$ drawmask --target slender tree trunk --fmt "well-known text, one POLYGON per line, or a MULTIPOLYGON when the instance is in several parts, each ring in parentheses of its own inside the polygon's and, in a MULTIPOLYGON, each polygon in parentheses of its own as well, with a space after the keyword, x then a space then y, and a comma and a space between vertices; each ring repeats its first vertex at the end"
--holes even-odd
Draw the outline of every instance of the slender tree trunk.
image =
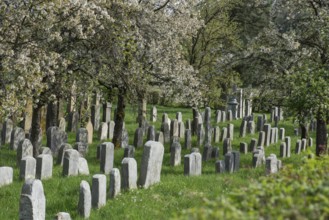
POLYGON ((39 154, 39 148, 40 150, 39 141, 39 135, 41 131, 41 118, 42 106, 40 106, 38 105, 37 107, 33 108, 32 119, 31 129, 30 140, 33 146, 33 156, 36 158, 39 154))
POLYGON ((309 132, 308 125, 306 122, 305 124, 301 123, 300 125, 301 131, 301 139, 305 138, 306 140, 309 136, 309 132))
POLYGON ((46 122, 46 131, 49 127, 56 126, 57 126, 58 120, 58 105, 57 101, 52 102, 48 103, 47 107, 46 122))
POLYGON ((319 156, 325 154, 326 154, 327 148, 327 132, 326 123, 324 119, 322 118, 320 114, 318 114, 317 120, 316 137, 316 155, 319 156))
POLYGON ((142 123, 146 118, 147 105, 147 101, 145 97, 143 96, 138 99, 138 113, 137 122, 138 124, 142 124, 142 123))
POLYGON ((114 132, 112 141, 116 149, 121 147, 122 137, 123 129, 123 125, 125 117, 125 99, 126 91, 124 88, 120 88, 119 90, 118 97, 117 109, 116 113, 115 122, 114 132))

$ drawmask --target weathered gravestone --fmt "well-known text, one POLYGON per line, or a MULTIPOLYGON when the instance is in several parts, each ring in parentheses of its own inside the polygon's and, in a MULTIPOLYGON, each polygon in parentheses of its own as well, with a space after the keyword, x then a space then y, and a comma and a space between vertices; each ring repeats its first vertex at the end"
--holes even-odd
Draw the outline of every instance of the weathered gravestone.
POLYGON ((164 143, 164 136, 162 131, 160 131, 156 133, 156 137, 155 141, 159 142, 164 145, 165 141, 164 143))
POLYGON ((213 149, 211 145, 210 144, 206 144, 204 147, 202 155, 202 159, 203 161, 207 161, 211 159, 212 155, 212 151, 213 149))
POLYGON ((224 140, 223 147, 223 155, 224 155, 229 152, 232 151, 231 139, 227 138, 224 140))
POLYGON ((257 118, 257 129, 256 127, 257 131, 263 131, 264 121, 264 119, 262 115, 259 115, 257 118))
POLYGON ((33 156, 33 148, 32 144, 29 139, 23 139, 25 140, 21 141, 17 149, 17 164, 19 167, 21 159, 27 156, 33 156))
POLYGON ((110 177, 109 192, 109 196, 110 198, 114 198, 120 194, 121 186, 121 178, 119 169, 115 168, 113 168, 110 173, 110 177))
POLYGON ((192 135, 191 130, 187 129, 185 131, 185 149, 191 149, 192 139, 192 135))
POLYGON ((89 174, 89 169, 88 164, 86 159, 82 157, 79 157, 78 166, 78 173, 81 175, 89 175, 90 173, 89 174))
POLYGON ((221 160, 217 160, 215 164, 215 169, 216 173, 224 173, 225 171, 225 161, 221 160))
POLYGON ((300 154, 301 152, 301 143, 302 145, 301 140, 297 140, 295 150, 295 154, 300 154))
POLYGON ((78 207, 78 212, 81 217, 85 218, 89 218, 91 209, 91 193, 90 186, 88 182, 83 180, 80 184, 79 198, 78 207))
POLYGON ((52 177, 53 163, 53 159, 52 155, 46 154, 42 154, 38 156, 36 160, 37 160, 36 167, 36 178, 42 180, 47 179, 52 177))
POLYGON ((71 149, 72 149, 72 146, 70 144, 66 143, 65 143, 63 144, 62 144, 58 152, 57 163, 58 165, 59 163, 62 167, 63 164, 64 154, 66 150, 71 149))
POLYGON ((63 161, 63 173, 62 171, 63 176, 76 176, 78 175, 79 157, 79 153, 77 150, 71 149, 69 149, 65 151, 63 161))
POLYGON ((65 117, 64 119, 63 117, 59 119, 58 126, 60 130, 65 132, 66 130, 66 122, 65 117))
POLYGON ((240 153, 237 151, 233 151, 225 154, 225 168, 226 172, 227 172, 231 173, 239 170, 240 164, 240 153))
POLYGON ((128 132, 125 128, 122 132, 122 135, 121 148, 124 148, 129 145, 129 139, 128 132))
POLYGON ((108 138, 112 140, 113 138, 114 131, 115 123, 114 121, 110 121, 108 127, 108 138))
POLYGON ((228 124, 227 127, 227 132, 228 130, 227 134, 227 138, 228 138, 232 139, 230 140, 233 141, 234 133, 234 124, 228 124))
POLYGON ((103 104, 103 115, 102 119, 104 119, 101 121, 108 123, 111 121, 111 116, 112 104, 111 102, 107 102, 103 104))
POLYGON ((147 141, 152 140, 150 141, 155 141, 156 137, 155 127, 153 126, 149 126, 148 128, 147 137, 147 141))
POLYGON ((134 146, 130 145, 128 145, 128 146, 124 148, 124 158, 128 157, 129 158, 134 158, 135 150, 134 146))
POLYGON ((270 156, 266 158, 266 164, 265 168, 267 169, 265 169, 266 175, 267 175, 275 173, 279 172, 278 171, 278 162, 277 158, 275 154, 270 154, 270 156))
POLYGON ((285 137, 286 149, 286 157, 290 157, 291 155, 291 138, 288 136, 285 137))
POLYGON ((84 157, 87 155, 88 151, 88 144, 83 142, 76 142, 74 145, 74 149, 78 151, 81 156, 84 157))
POLYGON ((108 124, 106 122, 102 122, 99 127, 98 136, 100 141, 106 140, 108 136, 108 124))
POLYGON ((11 167, 2 166, 4 167, 0 167, 0 187, 3 186, 11 184, 13 181, 13 168, 11 167))
POLYGON ((65 212, 61 212, 57 213, 54 219, 55 220, 71 220, 71 217, 69 213, 65 212))
POLYGON ((180 165, 181 161, 181 146, 179 142, 173 142, 170 148, 170 154, 171 152, 170 159, 170 165, 172 166, 176 166, 180 165))
POLYGON ((221 132, 219 126, 217 126, 214 128, 214 132, 212 133, 214 133, 213 137, 214 143, 219 143, 220 142, 220 138, 221 132))
POLYGON ((11 139, 11 135, 13 128, 13 123, 11 119, 7 119, 3 124, 2 131, 2 144, 5 144, 10 143, 11 139))
POLYGON ((88 143, 88 130, 85 128, 79 128, 76 135, 76 142, 88 143))
POLYGON ((227 138, 227 129, 228 128, 224 127, 223 126, 220 140, 223 141, 227 138))
POLYGON ((216 124, 221 122, 221 110, 216 110, 216 114, 215 119, 216 124))
POLYGON ((286 143, 284 142, 283 141, 280 145, 280 157, 286 157, 287 150, 286 147, 286 143))
POLYGON ((47 130, 47 147, 49 147, 52 151, 53 155, 57 156, 59 148, 60 148, 62 144, 67 142, 67 134, 63 131, 61 131, 58 127, 52 126, 54 127, 49 127, 47 130))
POLYGON ((284 141, 285 137, 285 128, 280 128, 279 131, 279 140, 284 141))
POLYGON ((258 139, 252 138, 250 143, 248 151, 251 152, 252 152, 256 149, 257 145, 257 140, 258 139))
POLYGON ((109 174, 113 167, 114 161, 114 147, 113 143, 109 142, 105 142, 101 144, 100 149, 100 171, 106 174, 109 174))
POLYGON ((178 128, 179 132, 178 131, 179 135, 179 138, 184 138, 185 136, 185 126, 183 122, 179 122, 178 124, 178 128))
POLYGON ((263 146, 264 148, 265 144, 266 134, 264 131, 260 131, 259 133, 258 142, 258 146, 263 146))
POLYGON ((86 128, 88 136, 88 144, 91 144, 93 141, 93 126, 90 120, 89 120, 86 126, 86 128))
POLYGON ((77 112, 72 112, 69 114, 68 127, 68 131, 72 132, 76 132, 78 130, 79 120, 79 113, 77 112))
POLYGON ((161 171, 163 158, 164 154, 164 148, 162 144, 158 142, 150 141, 149 141, 145 143, 142 159, 141 166, 141 170, 140 174, 139 183, 143 188, 147 188, 152 185, 156 183, 160 182, 161 171))
POLYGON ((254 134, 255 132, 255 122, 251 120, 252 121, 248 121, 247 126, 247 133, 250 134, 254 134))
POLYGON ((35 178, 36 170, 36 159, 31 156, 26 156, 21 160, 20 167, 20 172, 19 176, 21 180, 33 179, 35 178))
POLYGON ((253 167, 256 168, 264 164, 265 162, 265 151, 263 147, 262 146, 258 146, 260 147, 257 147, 255 151, 253 151, 252 164, 253 167))
POLYGON ((44 193, 43 186, 41 181, 37 179, 27 179, 24 184, 21 191, 20 201, 19 208, 19 219, 27 219, 44 220, 46 216, 45 214, 46 210, 46 199, 44 193))
POLYGON ((242 120, 240 127, 240 137, 245 137, 247 129, 247 124, 248 122, 244 120, 242 120))
POLYGON ((164 143, 170 143, 170 131, 169 124, 167 122, 163 122, 161 126, 161 130, 163 133, 164 139, 164 143))
POLYGON ((137 149, 138 148, 143 146, 143 128, 137 128, 135 132, 134 139, 134 145, 137 149))
POLYGON ((180 121, 181 123, 182 121, 182 113, 181 112, 177 112, 176 114, 176 118, 179 124, 180 121))
POLYGON ((136 189, 137 187, 137 163, 135 159, 133 158, 125 158, 122 160, 121 173, 121 179, 122 177, 121 185, 122 183, 121 188, 124 190, 136 189))
POLYGON ((17 150, 18 147, 20 142, 24 140, 25 138, 25 133, 24 129, 23 129, 19 127, 15 127, 12 132, 11 134, 10 149, 13 150, 17 150))
POLYGON ((150 117, 150 121, 152 122, 156 122, 157 120, 157 109, 154 105, 151 110, 150 117))
POLYGON ((244 154, 247 154, 248 152, 248 144, 244 142, 240 142, 240 152, 244 154))
POLYGON ((106 205, 106 197, 107 193, 106 188, 106 175, 102 174, 95 174, 92 179, 92 187, 91 191, 92 197, 92 207, 98 209, 106 205))
POLYGON ((173 119, 175 120, 171 121, 170 130, 170 136, 172 140, 174 137, 179 137, 179 130, 178 123, 177 119, 173 119))
POLYGON ((307 140, 308 139, 304 138, 301 140, 301 149, 302 151, 306 151, 307 144, 307 140))
POLYGON ((200 153, 198 152, 194 152, 190 154, 184 156, 184 175, 191 176, 197 176, 201 175, 202 171, 202 157, 200 153))
POLYGON ((269 146, 271 142, 270 143, 271 139, 271 125, 269 124, 264 124, 265 140, 265 146, 269 146))

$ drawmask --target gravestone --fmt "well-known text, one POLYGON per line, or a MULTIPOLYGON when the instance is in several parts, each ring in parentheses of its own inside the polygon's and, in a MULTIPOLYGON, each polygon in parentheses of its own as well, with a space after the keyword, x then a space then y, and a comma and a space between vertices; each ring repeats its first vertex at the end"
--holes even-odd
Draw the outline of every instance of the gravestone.
POLYGON ((181 164, 181 146, 179 142, 173 142, 170 148, 170 165, 173 166, 177 166, 181 164))
POLYGON ((1 168, 0 166, 0 187, 11 184, 13 181, 13 168, 11 167, 2 166, 1 168))
POLYGON ((72 132, 76 132, 78 130, 79 122, 79 113, 77 112, 72 112, 69 114, 68 127, 68 131, 72 132))
POLYGON ((299 129, 297 128, 294 129, 294 134, 295 136, 299 136, 299 129))
POLYGON ((35 178, 36 170, 36 159, 31 156, 26 156, 21 160, 20 167, 20 171, 19 178, 22 180, 33 179, 35 178))
POLYGON ((252 166, 255 168, 259 167, 265 163, 265 152, 263 147, 261 145, 259 148, 258 146, 254 152, 253 150, 252 159, 252 166))
POLYGON ((213 149, 211 145, 210 144, 206 144, 203 149, 202 158, 203 161, 207 161, 211 159, 212 155, 212 151, 213 149))
POLYGON ((64 154, 66 150, 71 149, 72 149, 72 146, 70 144, 66 143, 65 143, 63 144, 62 144, 58 152, 57 163, 58 165, 59 163, 62 167, 63 164, 64 154))
POLYGON ((69 213, 65 212, 61 212, 57 213, 54 219, 55 220, 71 220, 71 217, 69 213))
POLYGON ((257 145, 257 140, 258 139, 252 138, 250 143, 248 151, 251 152, 252 152, 256 149, 257 145))
POLYGON ((155 132, 155 127, 154 126, 150 126, 148 127, 147 138, 147 142, 148 140, 155 141, 156 137, 155 132))
POLYGON ((163 132, 164 142, 165 143, 170 143, 170 131, 169 124, 167 122, 163 122, 161 126, 161 131, 163 132))
POLYGON ((290 157, 291 155, 291 138, 288 136, 285 137, 286 149, 286 157, 290 157))
POLYGON ((219 147, 212 147, 211 158, 218 159, 219 157, 220 152, 219 151, 219 147))
POLYGON ((313 139, 310 137, 309 136, 308 142, 308 146, 311 147, 313 146, 313 139))
POLYGON ((155 141, 159 142, 164 145, 165 141, 164 143, 164 136, 162 131, 160 131, 156 133, 156 140, 155 141))
POLYGON ((192 136, 191 130, 187 129, 186 131, 185 129, 185 149, 191 149, 192 143, 192 138, 191 134, 192 136))
POLYGON ((143 128, 137 128, 135 132, 134 139, 134 145, 137 149, 138 148, 143 146, 143 128))
POLYGON ((171 138, 175 137, 179 137, 179 131, 178 122, 176 118, 175 120, 171 121, 170 130, 170 136, 171 138))
POLYGON ((247 126, 247 133, 250 134, 254 134, 255 132, 255 122, 253 121, 248 121, 247 126))
POLYGON ((232 110, 228 110, 227 113, 227 119, 228 121, 232 121, 233 119, 233 115, 232 110))
POLYGON ((44 193, 43 186, 41 181, 37 179, 27 179, 24 184, 21 191, 20 201, 19 208, 19 219, 32 219, 41 220, 45 219, 46 215, 46 199, 44 193))
POLYGON ((220 123, 221 121, 221 110, 216 110, 216 114, 215 119, 216 124, 220 123))
POLYGON ((108 124, 106 122, 102 122, 99 127, 98 136, 100 141, 106 140, 108 136, 108 124))
POLYGON ((233 141, 234 131, 234 124, 228 124, 227 127, 227 138, 228 138, 232 139, 230 140, 233 141))
POLYGON ((80 142, 76 142, 74 145, 74 149, 78 151, 81 156, 84 157, 87 155, 88 151, 88 144, 86 143, 80 142))
POLYGON ((106 174, 109 174, 113 167, 114 161, 114 147, 113 143, 109 142, 105 142, 100 145, 100 171, 106 174))
POLYGON ((306 151, 307 143, 307 139, 303 138, 301 141, 301 149, 302 151, 306 151))
POLYGON ((147 188, 152 185, 156 183, 160 182, 161 171, 163 158, 164 154, 164 148, 162 144, 158 142, 150 141, 149 141, 145 143, 144 148, 141 165, 141 170, 140 174, 139 183, 143 188, 147 188))
POLYGON ((270 144, 274 144, 275 143, 276 129, 275 128, 271 128, 270 139, 270 144))
POLYGON ((198 126, 197 133, 197 143, 200 148, 203 144, 204 143, 205 133, 204 129, 203 124, 199 124, 198 126))
POLYGON ((221 160, 217 160, 215 164, 215 169, 216 173, 224 173, 225 171, 225 161, 221 160))
POLYGON ((223 155, 224 155, 229 152, 232 151, 231 139, 227 138, 224 140, 223 147, 223 155))
POLYGON ((277 167, 278 162, 277 158, 275 154, 270 154, 270 156, 266 158, 266 175, 271 175, 269 174, 277 173, 278 171, 278 165, 277 167))
POLYGON ((110 177, 109 192, 109 196, 110 198, 114 198, 120 194, 121 186, 121 179, 120 172, 118 168, 113 168, 110 173, 110 177))
POLYGON ((82 180, 80 184, 79 197, 78 208, 78 212, 81 217, 85 218, 89 218, 91 209, 91 193, 90 186, 88 182, 84 180, 82 180))
POLYGON ((263 131, 264 121, 264 119, 262 115, 259 115, 257 118, 257 131, 263 131))
POLYGON ((222 122, 226 122, 226 112, 224 111, 222 111, 221 116, 222 116, 221 119, 222 122))
POLYGON ((128 146, 129 144, 129 139, 128 132, 125 128, 122 132, 122 137, 121 148, 124 148, 128 146))
POLYGON ((76 135, 76 142, 88 143, 88 132, 86 128, 79 128, 76 135))
POLYGON ((248 152, 248 147, 247 143, 243 142, 241 142, 240 145, 240 152, 244 154, 247 154, 248 152))
POLYGON ((52 152, 50 148, 46 147, 41 147, 39 150, 39 154, 47 154, 52 155, 52 152))
POLYGON ((301 144, 302 144, 301 140, 297 140, 295 150, 295 154, 300 154, 301 152, 301 144))
POLYGON ((223 126, 220 140, 223 141, 228 137, 227 134, 227 129, 228 128, 224 127, 223 126))
POLYGON ((23 129, 19 127, 15 127, 12 132, 11 134, 10 149, 13 150, 17 150, 19 143, 25 139, 25 134, 24 129, 23 129))
POLYGON ((260 131, 259 134, 258 142, 258 146, 265 146, 266 134, 264 131, 260 131))
POLYGON ((187 119, 185 123, 185 129, 191 130, 192 133, 192 124, 190 119, 187 119))
POLYGON ((21 159, 27 156, 33 156, 33 146, 29 139, 23 139, 25 140, 21 141, 17 149, 17 165, 19 166, 21 159))
POLYGON ((91 121, 93 125, 94 130, 99 130, 100 124, 100 113, 101 105, 97 104, 93 104, 95 105, 92 105, 91 110, 91 121))
POLYGON ((128 146, 124 148, 124 158, 128 157, 129 158, 134 158, 135 150, 134 146, 130 145, 128 145, 128 146))
POLYGON ((214 129, 214 139, 213 137, 214 143, 219 143, 220 141, 220 136, 221 134, 219 126, 216 126, 214 129))
POLYGON ((67 134, 63 131, 61 131, 58 127, 52 126, 47 129, 47 147, 49 147, 54 155, 57 156, 59 148, 60 148, 62 144, 67 142, 67 134))
POLYGON ((135 159, 133 158, 124 158, 122 161, 121 172, 122 176, 120 177, 122 178, 121 185, 122 183, 121 188, 124 190, 137 189, 137 163, 135 159))
POLYGON ((154 105, 151 110, 150 117, 150 121, 152 122, 156 122, 157 120, 157 109, 154 105))
POLYGON ((245 137, 247 129, 247 124, 248 122, 244 120, 242 120, 240 127, 240 137, 245 137))
POLYGON ((106 197, 107 193, 106 188, 106 175, 102 174, 94 174, 92 180, 92 187, 91 191, 92 197, 92 207, 98 209, 106 205, 106 197))
POLYGON ((62 171, 63 176, 76 176, 78 175, 79 157, 79 152, 73 149, 68 149, 64 151, 63 166, 63 173, 62 171))
POLYGON ((168 123, 169 120, 168 115, 167 113, 163 113, 162 118, 162 123, 168 123))
POLYGON ((52 155, 46 154, 42 154, 38 156, 36 160, 36 178, 41 180, 48 179, 52 177, 53 163, 53 159, 52 155))
POLYGON ((114 121, 110 121, 108 127, 108 138, 112 140, 113 138, 114 131, 115 123, 114 121))
POLYGON ((225 171, 231 173, 234 171, 234 156, 232 152, 227 152, 229 153, 226 153, 224 158, 226 159, 224 159, 225 165, 225 171))
POLYGON ((103 120, 102 121, 106 123, 109 123, 111 120, 111 116, 112 104, 111 102, 107 102, 103 104, 103 118, 102 118, 103 120))
POLYGON ((200 153, 198 152, 194 152, 190 154, 184 156, 184 175, 191 176, 197 176, 201 175, 202 171, 202 157, 200 153))
POLYGON ((78 173, 81 175, 88 175, 90 174, 88 164, 86 159, 82 157, 79 157, 78 164, 78 173))
POLYGON ((284 141, 285 137, 285 128, 280 128, 279 131, 279 140, 284 141))
POLYGON ((181 112, 177 112, 176 114, 176 118, 178 122, 178 123, 182 122, 182 113, 181 112))
POLYGON ((65 118, 62 117, 59 119, 58 126, 60 130, 65 132, 66 130, 66 122, 65 118))
POLYGON ((265 146, 269 146, 271 142, 270 143, 271 139, 271 125, 269 124, 264 124, 265 140, 265 146))
POLYGON ((13 128, 13 123, 11 119, 7 119, 3 124, 2 131, 2 144, 8 144, 8 143, 10 144, 11 139, 11 135, 13 128))
POLYGON ((280 157, 286 157, 287 150, 286 147, 286 143, 284 142, 283 141, 280 145, 280 157))
POLYGON ((87 122, 86 128, 88 135, 88 144, 91 144, 93 141, 93 126, 90 120, 87 122))
POLYGON ((179 137, 181 138, 185 138, 185 126, 183 122, 179 122, 178 124, 179 132, 179 137))

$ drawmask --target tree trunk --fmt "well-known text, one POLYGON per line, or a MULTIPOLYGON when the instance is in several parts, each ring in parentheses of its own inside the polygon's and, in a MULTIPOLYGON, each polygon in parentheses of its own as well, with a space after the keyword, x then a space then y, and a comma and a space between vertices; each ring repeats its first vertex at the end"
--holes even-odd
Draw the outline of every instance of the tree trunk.
POLYGON ((113 137, 112 141, 116 149, 121 147, 122 137, 123 130, 123 126, 125 115, 125 100, 126 90, 121 88, 120 90, 119 88, 118 99, 117 108, 115 120, 115 124, 113 137))
POLYGON ((137 122, 138 124, 142 124, 142 123, 146 118, 147 105, 147 101, 145 97, 143 96, 138 99, 138 113, 137 122))
POLYGON ((41 131, 41 118, 42 106, 40 106, 38 105, 37 107, 33 108, 32 118, 31 131, 30 136, 30 140, 33 146, 33 156, 36 158, 39 154, 39 150, 41 146, 39 146, 39 135, 41 131))
POLYGON ((307 123, 303 124, 301 122, 300 126, 301 130, 301 139, 306 138, 304 139, 308 139, 309 135, 308 123, 307 125, 307 123))
POLYGON ((52 102, 48 103, 47 107, 46 120, 46 131, 49 127, 56 126, 57 126, 58 120, 58 105, 57 101, 52 102))
POLYGON ((320 114, 319 114, 317 118, 316 138, 316 155, 319 156, 325 154, 326 154, 327 148, 327 132, 326 123, 324 119, 322 118, 320 114))

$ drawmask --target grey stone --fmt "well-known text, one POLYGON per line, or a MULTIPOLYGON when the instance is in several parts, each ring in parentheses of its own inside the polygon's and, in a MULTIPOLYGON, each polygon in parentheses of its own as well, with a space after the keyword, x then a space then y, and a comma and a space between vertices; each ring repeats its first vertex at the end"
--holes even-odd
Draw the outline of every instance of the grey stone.
POLYGON ((208 144, 206 144, 203 149, 202 159, 203 161, 207 161, 211 159, 212 153, 212 146, 208 144))
POLYGON ((224 173, 225 171, 225 161, 221 160, 217 160, 215 164, 215 167, 216 173, 224 173))
POLYGON ((88 144, 88 132, 86 128, 79 128, 77 133, 76 136, 76 142, 80 142, 88 144))
POLYGON ((287 150, 286 147, 286 143, 284 142, 283 141, 280 145, 280 157, 286 157, 287 150))
POLYGON ((93 126, 90 120, 87 122, 86 128, 88 135, 88 144, 91 144, 93 141, 93 126))
POLYGON ((222 116, 221 119, 222 122, 226 122, 226 112, 224 111, 222 111, 221 116, 222 116))
POLYGON ((254 168, 258 167, 264 164, 265 162, 265 152, 263 147, 257 147, 255 151, 253 151, 252 164, 254 168))
POLYGON ((301 144, 302 144, 301 140, 297 140, 295 150, 295 154, 300 154, 301 152, 301 144))
POLYGON ((138 148, 143 146, 143 129, 141 128, 137 128, 135 132, 134 139, 134 145, 137 149, 138 148))
POLYGON ((197 152, 194 152, 190 154, 184 156, 184 175, 191 176, 197 176, 201 175, 202 171, 202 158, 201 154, 197 152))
POLYGON ((200 152, 199 148, 192 148, 191 151, 191 153, 197 152, 198 154, 200 152))
POLYGON ((121 184, 122 189, 127 190, 133 189, 137 189, 137 163, 135 159, 133 158, 124 158, 122 161, 121 172, 122 176, 121 177, 122 179, 121 184))
POLYGON ((86 181, 82 180, 80 184, 79 197, 78 208, 78 212, 81 217, 85 218, 89 218, 91 209, 91 192, 89 183, 86 181))
POLYGON ((231 139, 227 138, 224 140, 223 147, 223 155, 227 155, 225 154, 229 152, 232 151, 231 139))
POLYGON ((178 122, 178 123, 182 122, 182 113, 181 112, 177 112, 176 114, 176 118, 178 122))
POLYGON ((58 127, 52 126, 54 127, 49 127, 47 130, 47 147, 49 147, 52 151, 53 155, 57 156, 58 155, 58 151, 62 144, 67 142, 67 134, 63 131, 61 131, 58 127))
POLYGON ((105 142, 101 144, 100 151, 100 171, 106 174, 109 174, 113 167, 114 161, 114 147, 113 143, 109 142, 105 142))
POLYGON ((175 120, 171 121, 170 130, 170 135, 171 139, 173 137, 179 137, 179 131, 178 122, 176 118, 175 120))
POLYGON ((214 129, 214 143, 219 143, 220 142, 220 138, 221 132, 219 126, 216 126, 214 129))
POLYGON ((145 143, 144 148, 141 165, 141 170, 140 174, 139 183, 143 188, 147 188, 152 185, 156 183, 160 182, 160 178, 161 174, 162 164, 164 153, 164 148, 162 144, 158 142, 150 141, 149 141, 145 143))
POLYGON ((309 136, 308 142, 308 146, 311 147, 313 146, 313 139, 310 137, 309 136))
POLYGON ((162 131, 158 132, 156 134, 156 140, 155 141, 159 142, 164 145, 164 136, 162 131))
POLYGON ((228 124, 227 127, 227 132, 228 130, 227 134, 227 138, 230 138, 233 142, 234 132, 234 124, 228 124))
POLYGON ((213 147, 212 150, 211 154, 211 158, 218 159, 219 157, 220 152, 219 151, 219 147, 213 147))
POLYGON ((106 122, 102 122, 99 127, 98 136, 100 141, 106 140, 108 136, 108 124, 106 122))
POLYGON ((216 124, 221 122, 221 110, 217 110, 216 113, 215 120, 216 124))
POLYGON ((78 151, 80 155, 80 156, 85 157, 87 155, 88 151, 88 144, 83 142, 76 142, 74 145, 74 149, 78 151))
POLYGON ((68 149, 64 152, 63 165, 63 176, 74 176, 78 175, 79 157, 79 152, 73 149, 68 149))
POLYGON ((307 139, 303 138, 301 141, 301 149, 302 151, 306 151, 307 143, 307 139))
POLYGON ((252 152, 256 149, 257 145, 257 140, 258 139, 252 138, 250 143, 248 151, 251 152, 252 152))
POLYGON ((94 104, 93 106, 92 104, 91 111, 91 121, 93 125, 94 130, 99 130, 100 124, 100 112, 101 106, 98 104, 94 104))
POLYGON ((265 140, 265 146, 269 146, 271 142, 271 125, 269 124, 264 124, 265 140))
POLYGON ((59 163, 62 167, 63 164, 64 154, 66 150, 71 149, 72 149, 72 146, 70 144, 66 143, 65 143, 63 144, 62 144, 58 152, 57 163, 58 165, 59 163))
POLYGON ((26 156, 21 160, 20 167, 20 172, 19 176, 21 180, 33 179, 35 178, 36 170, 36 159, 31 156, 26 156))
POLYGON ((111 121, 111 116, 112 104, 111 102, 107 102, 103 104, 103 120, 101 121, 108 123, 111 121))
POLYGON ((129 144, 129 139, 128 132, 125 128, 122 132, 122 135, 121 148, 124 148, 128 146, 129 144))
POLYGON ((233 115, 232 110, 228 110, 227 113, 227 119, 228 121, 232 121, 233 119, 233 115))
POLYGON ((192 141, 192 135, 191 130, 187 129, 186 131, 185 129, 185 149, 191 149, 192 141))
POLYGON ((21 159, 27 156, 33 156, 33 148, 32 144, 29 139, 24 139, 19 145, 17 149, 17 165, 19 166, 21 159))
POLYGON ((45 211, 46 213, 46 198, 45 198, 43 186, 41 181, 37 179, 27 179, 24 184, 21 191, 20 201, 19 208, 19 219, 29 219, 44 220, 46 216, 45 211))
POLYGON ((240 145, 240 152, 244 154, 247 154, 248 152, 248 144, 244 142, 241 142, 240 145))
POLYGON ((235 172, 239 170, 240 166, 240 152, 236 151, 232 151, 234 164, 234 170, 235 172))
POLYGON ((247 124, 247 133, 250 134, 254 134, 255 132, 255 122, 253 121, 249 121, 247 124))
POLYGON ((107 193, 106 188, 106 175, 102 174, 94 174, 92 180, 92 187, 91 191, 92 197, 92 207, 98 209, 106 205, 106 197, 107 193))
POLYGON ((263 131, 264 121, 264 119, 262 115, 259 115, 257 118, 257 131, 263 131))
POLYGON ((147 136, 147 140, 150 140, 155 141, 156 137, 155 127, 153 126, 149 126, 148 129, 147 136))
POLYGON ((12 132, 11 134, 10 149, 13 150, 17 150, 19 143, 25 139, 25 133, 24 129, 23 129, 19 127, 15 127, 12 132))
POLYGON ((274 154, 270 154, 270 156, 266 158, 266 175, 270 175, 271 174, 276 173, 278 172, 277 159, 276 155, 274 154))
POLYGON ((110 173, 110 181, 109 192, 109 196, 110 198, 114 198, 120 194, 121 188, 121 178, 119 169, 115 168, 113 168, 110 173))
POLYGON ((224 127, 223 126, 220 140, 223 141, 228 137, 227 134, 227 129, 228 128, 224 127))
POLYGON ((185 138, 185 126, 183 122, 179 122, 178 124, 179 132, 179 137, 181 138, 185 138))
POLYGON ((135 150, 134 146, 130 145, 124 148, 124 158, 128 157, 130 158, 134 158, 135 150))
POLYGON ((79 157, 78 164, 78 173, 81 175, 88 175, 90 174, 88 164, 86 159, 82 157, 79 157))
POLYGON ((150 121, 152 122, 156 122, 157 120, 157 109, 154 105, 151 110, 150 117, 150 121))
POLYGON ((260 131, 259 134, 258 142, 258 146, 265 146, 266 134, 264 131, 260 131))
POLYGON ((39 150, 39 154, 47 154, 52 155, 52 152, 50 148, 46 147, 41 147, 39 150))
POLYGON ((161 130, 163 133, 164 139, 164 143, 170 143, 170 128, 168 123, 167 122, 163 122, 161 126, 161 130))
POLYGON ((271 128, 270 139, 270 144, 274 144, 275 142, 276 131, 275 128, 271 128))
POLYGON ((204 142, 205 132, 203 126, 203 124, 199 124, 198 126, 197 133, 197 142, 199 147, 200 147, 202 146, 204 142))
POLYGON ((234 170, 234 156, 232 152, 229 152, 225 154, 225 166, 226 172, 232 173, 234 170))
POLYGON ((185 123, 185 129, 191 130, 192 133, 192 124, 190 119, 187 119, 185 123))
POLYGON ((79 113, 77 112, 71 112, 69 115, 68 126, 68 130, 71 132, 76 132, 78 130, 79 120, 79 113))
POLYGON ((65 118, 61 117, 59 120, 58 125, 60 126, 58 126, 60 130, 64 131, 65 133, 66 129, 66 122, 65 118))
POLYGON ((279 131, 279 140, 284 141, 285 137, 285 128, 280 128, 279 131))
POLYGON ((65 212, 61 212, 57 213, 54 219, 57 220, 71 220, 71 217, 69 213, 65 212))
POLYGON ((37 161, 36 168, 36 178, 42 180, 47 179, 52 177, 53 163, 53 159, 52 155, 46 154, 42 154, 38 156, 36 160, 37 161))
POLYGON ((110 121, 108 127, 108 138, 112 140, 113 138, 114 131, 115 123, 114 121, 110 121))
POLYGON ((13 128, 13 123, 11 119, 7 119, 4 123, 2 129, 2 144, 8 144, 8 143, 10 144, 11 139, 11 135, 13 128))
POLYGON ((291 155, 291 138, 288 136, 285 137, 286 149, 286 157, 290 157, 291 155))
POLYGON ((170 149, 170 165, 173 166, 177 166, 181 164, 181 146, 179 142, 173 142, 170 149))
POLYGON ((11 184, 13 181, 13 168, 11 167, 2 166, 1 168, 0 166, 0 187, 11 184))
POLYGON ((242 120, 240 127, 240 137, 245 137, 247 129, 247 124, 248 122, 244 120, 242 120))

